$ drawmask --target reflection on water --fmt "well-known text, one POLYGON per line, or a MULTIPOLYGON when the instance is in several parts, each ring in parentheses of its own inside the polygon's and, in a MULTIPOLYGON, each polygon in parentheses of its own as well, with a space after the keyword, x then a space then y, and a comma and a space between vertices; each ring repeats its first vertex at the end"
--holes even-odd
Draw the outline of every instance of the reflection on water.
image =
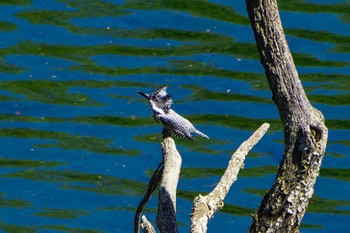
MULTIPOLYGON (((0 4, 1 14, 0 19, 0 135, 2 143, 0 154, 0 212, 1 216, 0 229, 5 232, 131 232, 134 212, 145 190, 151 172, 160 161, 161 127, 151 118, 148 106, 136 95, 137 90, 153 89, 165 83, 175 99, 174 108, 211 136, 211 141, 176 139, 184 161, 179 185, 178 218, 181 231, 188 231, 191 202, 196 195, 209 192, 220 177, 233 150, 265 121, 271 124, 270 131, 248 157, 239 179, 228 197, 224 208, 209 225, 209 232, 230 231, 233 227, 239 232, 245 232, 261 199, 272 184, 283 150, 283 134, 277 111, 271 99, 271 94, 261 66, 243 1, 231 3, 196 0, 185 1, 51 0, 40 1, 22 0, 2 0, 0 4)), ((335 1, 326 5, 312 1, 279 1, 285 32, 306 91, 310 99, 325 115, 330 132, 327 152, 313 198, 302 225, 302 232, 346 232, 350 206, 349 191, 349 136, 350 38, 349 31, 350 7, 347 1, 335 1), (309 19, 302 22, 294 18, 309 19)), ((156 215, 156 198, 153 198, 145 210, 150 220, 156 215)))

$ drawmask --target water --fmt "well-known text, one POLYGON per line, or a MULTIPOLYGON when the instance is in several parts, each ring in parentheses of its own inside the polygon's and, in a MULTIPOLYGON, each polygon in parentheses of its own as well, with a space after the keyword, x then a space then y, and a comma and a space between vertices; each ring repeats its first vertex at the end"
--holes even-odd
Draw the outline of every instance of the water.
MULTIPOLYGON (((0 232, 132 232, 134 211, 145 191, 150 175, 160 161, 161 128, 152 120, 147 103, 135 92, 139 90, 148 92, 162 84, 167 84, 175 100, 174 109, 191 120, 199 129, 211 137, 210 142, 199 138, 192 142, 176 139, 183 161, 177 205, 180 231, 185 233, 189 228, 189 216, 194 196, 210 191, 219 179, 231 153, 265 121, 271 124, 270 131, 249 155, 237 181, 225 201, 225 207, 209 222, 209 232, 246 232, 251 222, 251 218, 267 189, 271 187, 283 150, 283 134, 277 110, 271 99, 271 94, 261 66, 243 1, 131 1, 19 0, 15 1, 1 0, 0 5, 0 134, 1 138, 0 161, 0 232)), ((350 28, 349 1, 279 1, 282 18, 288 41, 306 91, 313 104, 325 114, 329 131, 329 142, 321 173, 315 188, 315 193, 302 223, 302 233, 347 232, 350 211, 349 128, 350 28)), ((156 214, 157 200, 153 196, 144 212, 153 223, 156 214)))

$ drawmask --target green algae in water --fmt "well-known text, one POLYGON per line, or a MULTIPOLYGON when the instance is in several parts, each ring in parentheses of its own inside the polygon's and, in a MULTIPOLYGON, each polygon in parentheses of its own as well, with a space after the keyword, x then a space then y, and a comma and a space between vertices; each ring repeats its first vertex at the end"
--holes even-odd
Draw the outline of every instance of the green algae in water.
POLYGON ((264 98, 256 96, 248 95, 223 92, 218 92, 210 91, 204 88, 198 86, 190 85, 184 85, 185 88, 189 88, 193 91, 192 94, 191 98, 196 101, 210 100, 229 101, 250 102, 259 103, 272 104, 272 100, 267 98, 264 98))
POLYGON ((193 15, 200 17, 208 18, 230 22, 239 24, 248 25, 249 21, 247 17, 243 16, 236 11, 230 7, 221 5, 207 1, 195 0, 179 0, 174 2, 170 1, 166 1, 152 0, 147 2, 136 0, 126 1, 125 7, 130 8, 142 9, 155 10, 175 10, 183 12, 187 12, 193 15))
POLYGON ((95 153, 98 153, 114 155, 118 154, 125 155, 129 155, 129 156, 138 154, 138 150, 130 149, 116 148, 108 146, 112 143, 112 140, 88 136, 73 135, 68 133, 39 130, 23 128, 2 128, 0 131, 0 137, 7 137, 30 138, 35 138, 55 140, 58 142, 49 143, 41 144, 34 145, 38 148, 48 148, 57 147, 70 150, 76 150, 91 151, 95 153))
POLYGON ((36 213, 36 216, 40 216, 50 218, 72 219, 78 218, 84 216, 88 214, 87 212, 81 210, 67 209, 59 209, 45 208, 44 211, 36 213))
POLYGON ((21 200, 6 199, 3 193, 0 193, 0 208, 22 208, 31 207, 31 203, 27 201, 21 200))
POLYGON ((18 26, 15 24, 5 21, 0 20, 0 33, 1 31, 6 32, 8 32, 18 29, 18 26))
POLYGON ((23 226, 10 224, 7 224, 3 222, 0 222, 0 229, 1 229, 6 232, 13 233, 36 233, 37 231, 36 227, 23 226))
POLYGON ((145 183, 127 179, 97 174, 93 174, 81 172, 70 170, 45 170, 40 169, 36 170, 28 170, 10 173, 3 175, 3 177, 10 178, 19 178, 32 180, 37 181, 57 182, 62 183, 61 188, 71 190, 76 190, 93 192, 101 194, 116 195, 121 195, 134 196, 143 195, 147 185, 145 183))
POLYGON ((62 225, 46 225, 44 226, 39 227, 39 229, 47 230, 51 230, 60 231, 68 233, 106 233, 103 231, 91 229, 76 228, 72 228, 62 225))
POLYGON ((0 89, 6 90, 11 92, 15 94, 20 94, 26 96, 27 99, 41 102, 51 104, 71 105, 76 106, 99 106, 104 105, 95 101, 94 101, 86 95, 77 93, 71 93, 69 90, 70 86, 69 83, 63 82, 57 82, 46 80, 34 81, 8 81, 0 82, 0 89))
MULTIPOLYGON (((25 96, 27 100, 36 101, 49 104, 55 104, 73 106, 82 106, 86 107, 97 106, 104 106, 104 104, 93 100, 93 99, 86 95, 79 93, 72 93, 70 90, 75 87, 96 88, 125 87, 143 87, 146 85, 140 82, 124 81, 97 81, 93 80, 71 81, 55 81, 42 79, 40 80, 35 80, 31 81, 26 80, 6 81, 0 81, 0 89, 11 92, 14 94, 19 95, 25 96)), ((6 97, 10 100, 15 98, 6 97)))
MULTIPOLYGON (((221 177, 224 173, 226 168, 195 168, 191 167, 193 168, 183 168, 181 171, 181 178, 187 178, 185 179, 196 178, 202 178, 206 177, 215 176, 221 177)), ((240 170, 239 175, 239 176, 244 177, 255 177, 268 175, 276 173, 277 169, 275 166, 260 166, 262 167, 245 168, 240 170)), ((226 158, 228 158, 227 162, 229 161, 229 157, 226 158)))
POLYGON ((31 4, 32 2, 32 0, 0 0, 0 5, 5 5, 26 6, 31 4))
POLYGON ((4 167, 21 168, 27 168, 46 167, 53 167, 63 165, 68 163, 66 162, 59 162, 45 161, 29 160, 11 159, 1 158, 0 161, 0 167, 4 167))

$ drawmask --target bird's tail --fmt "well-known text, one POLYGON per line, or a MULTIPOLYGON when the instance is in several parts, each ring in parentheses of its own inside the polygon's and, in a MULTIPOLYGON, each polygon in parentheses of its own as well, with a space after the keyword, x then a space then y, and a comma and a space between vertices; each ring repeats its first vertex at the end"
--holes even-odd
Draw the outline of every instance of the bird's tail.
POLYGON ((204 137, 208 139, 210 139, 208 136, 196 129, 195 129, 194 133, 198 134, 200 136, 204 137))

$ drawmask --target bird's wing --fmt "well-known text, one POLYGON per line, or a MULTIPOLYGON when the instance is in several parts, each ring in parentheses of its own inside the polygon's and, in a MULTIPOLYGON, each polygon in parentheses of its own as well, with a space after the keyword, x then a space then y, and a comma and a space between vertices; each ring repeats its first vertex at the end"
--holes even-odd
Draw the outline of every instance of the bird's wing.
POLYGON ((180 119, 176 119, 163 116, 159 116, 159 119, 162 125, 164 125, 164 128, 171 134, 178 137, 183 138, 193 139, 193 138, 190 134, 186 134, 186 132, 180 130, 183 126, 180 121, 180 119))

